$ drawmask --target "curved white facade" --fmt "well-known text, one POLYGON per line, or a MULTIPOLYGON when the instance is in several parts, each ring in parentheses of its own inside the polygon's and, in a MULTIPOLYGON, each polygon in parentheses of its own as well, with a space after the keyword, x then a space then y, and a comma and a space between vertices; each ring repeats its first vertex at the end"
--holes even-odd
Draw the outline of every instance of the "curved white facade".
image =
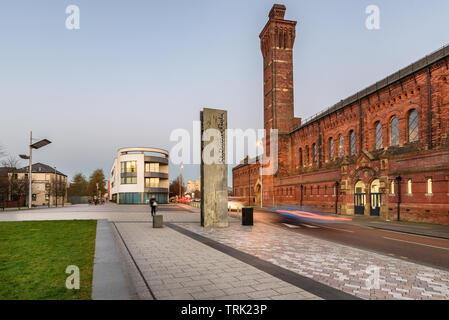
POLYGON ((169 181, 169 152, 163 149, 147 147, 130 147, 119 149, 110 172, 110 200, 122 204, 144 204, 148 202, 152 195, 155 195, 158 203, 168 203, 169 181))

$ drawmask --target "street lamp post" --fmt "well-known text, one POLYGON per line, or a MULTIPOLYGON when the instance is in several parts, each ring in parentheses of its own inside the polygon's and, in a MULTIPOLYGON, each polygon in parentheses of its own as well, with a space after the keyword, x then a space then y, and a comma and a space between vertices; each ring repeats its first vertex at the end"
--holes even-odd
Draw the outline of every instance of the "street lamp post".
POLYGON ((54 186, 55 202, 55 207, 57 207, 57 193, 58 195, 57 188, 57 180, 56 165, 54 168, 54 186))
POLYGON ((28 206, 31 210, 32 204, 32 150, 34 149, 38 149, 47 145, 51 143, 52 142, 46 139, 39 140, 38 142, 33 143, 32 132, 31 130, 30 132, 30 133, 29 155, 18 155, 23 159, 29 159, 29 189, 28 206))
MULTIPOLYGON (((262 154, 262 160, 261 162, 259 157, 259 161, 260 169, 259 167, 260 175, 261 185, 260 202, 260 206, 262 209, 263 205, 263 171, 264 157, 265 149, 262 154)), ((262 144, 263 143, 259 141, 255 144, 258 146, 262 144)))

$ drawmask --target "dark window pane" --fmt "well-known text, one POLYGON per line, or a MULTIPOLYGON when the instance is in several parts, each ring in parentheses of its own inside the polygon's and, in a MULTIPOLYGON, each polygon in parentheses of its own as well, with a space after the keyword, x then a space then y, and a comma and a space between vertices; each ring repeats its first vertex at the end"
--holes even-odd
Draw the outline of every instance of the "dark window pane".
POLYGON ((334 160, 334 143, 333 138, 330 138, 329 141, 329 159, 330 161, 334 160))
POLYGON ((339 144, 339 156, 340 158, 344 157, 345 150, 344 149, 344 139, 343 135, 340 135, 339 144))
POLYGON ((353 131, 351 131, 350 136, 350 153, 351 155, 355 155, 356 151, 356 145, 355 132, 353 131))
POLYGON ((375 135, 375 149, 381 149, 382 147, 382 125, 379 121, 376 126, 375 135))
POLYGON ((410 112, 408 120, 409 134, 408 133, 409 138, 409 142, 411 142, 418 141, 419 137, 418 136, 419 131, 418 126, 418 111, 415 109, 410 112))
POLYGON ((391 122, 391 145, 393 146, 397 146, 399 143, 399 126, 398 117, 394 117, 392 121, 391 122))

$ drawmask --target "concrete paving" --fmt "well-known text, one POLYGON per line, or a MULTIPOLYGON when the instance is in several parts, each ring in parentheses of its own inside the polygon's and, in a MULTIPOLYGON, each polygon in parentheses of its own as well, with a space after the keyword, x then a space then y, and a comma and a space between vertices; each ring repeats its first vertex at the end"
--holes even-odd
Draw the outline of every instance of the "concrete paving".
POLYGON ((449 272, 365 250, 289 231, 267 223, 257 223, 252 227, 241 226, 238 219, 230 218, 230 228, 220 229, 205 229, 199 226, 199 210, 186 206, 161 206, 158 212, 164 215, 165 228, 153 229, 148 206, 118 205, 109 204, 101 206, 76 205, 72 207, 1 213, 0 221, 82 219, 105 219, 111 222, 113 240, 107 240, 117 244, 128 275, 134 287, 129 294, 134 299, 320 299, 319 291, 305 289, 304 278, 336 290, 364 299, 449 299, 449 272), (279 268, 275 273, 258 266, 254 259, 267 262, 279 268), (176 227, 202 237, 189 236, 176 227), (280 270, 290 271, 288 277, 281 276, 280 270), (297 274, 297 281, 291 281, 291 274, 297 274), (226 250, 220 249, 216 243, 226 246, 226 250), (238 258, 245 255, 253 258, 238 258))
POLYGON ((103 219, 97 221, 97 227, 94 262, 92 288, 92 299, 97 300, 129 300, 137 298, 136 291, 125 267, 123 259, 117 247, 109 221, 103 219))
POLYGON ((363 299, 449 299, 449 271, 429 267, 388 256, 332 242, 286 230, 279 227, 264 223, 257 223, 251 227, 242 226, 238 223, 232 223, 228 229, 205 229, 193 223, 175 223, 176 225, 244 252, 287 269, 363 299))

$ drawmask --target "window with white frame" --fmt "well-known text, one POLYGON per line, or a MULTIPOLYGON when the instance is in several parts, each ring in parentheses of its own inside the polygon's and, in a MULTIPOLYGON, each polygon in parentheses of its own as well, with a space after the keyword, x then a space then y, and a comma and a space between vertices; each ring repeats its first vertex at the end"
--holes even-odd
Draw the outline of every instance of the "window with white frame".
POLYGON ((408 194, 412 194, 412 181, 413 180, 409 179, 407 181, 407 192, 408 194))
POLYGON ((432 186, 432 178, 427 178, 427 194, 431 194, 433 193, 432 186))

